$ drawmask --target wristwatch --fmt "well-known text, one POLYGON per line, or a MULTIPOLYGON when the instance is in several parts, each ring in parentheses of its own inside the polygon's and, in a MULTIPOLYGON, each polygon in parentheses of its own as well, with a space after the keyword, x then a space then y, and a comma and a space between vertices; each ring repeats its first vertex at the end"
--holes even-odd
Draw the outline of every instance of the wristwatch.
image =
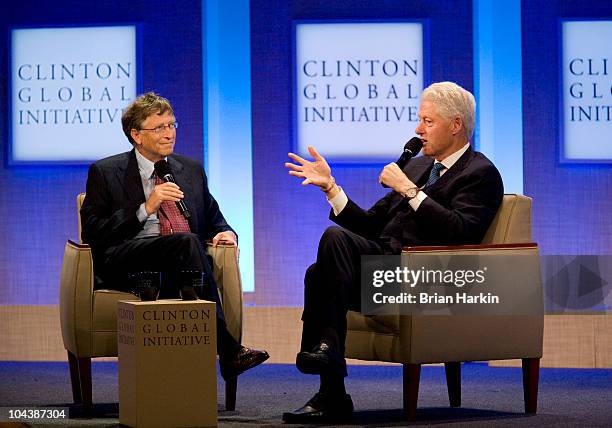
POLYGON ((418 187, 411 187, 413 188, 408 188, 403 194, 403 196, 409 199, 416 197, 420 190, 418 187))

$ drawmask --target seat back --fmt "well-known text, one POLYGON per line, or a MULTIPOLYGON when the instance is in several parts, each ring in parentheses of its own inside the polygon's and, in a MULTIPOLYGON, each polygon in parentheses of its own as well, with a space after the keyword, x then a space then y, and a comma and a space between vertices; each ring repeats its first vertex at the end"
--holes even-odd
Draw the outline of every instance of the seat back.
POLYGON ((82 206, 83 202, 85 198, 85 193, 81 193, 77 195, 77 207, 78 227, 78 236, 77 234, 80 243, 83 243, 81 235, 82 229, 80 210, 82 206))
POLYGON ((60 278, 60 319, 62 335, 65 348, 76 356, 88 356, 92 354, 92 315, 93 307, 92 303, 93 287, 93 267, 90 249, 68 240, 65 247, 60 278))
POLYGON ((524 195, 512 194, 504 194, 502 203, 491 224, 481 244, 532 243, 531 223, 532 225, 531 214, 532 199, 524 195))

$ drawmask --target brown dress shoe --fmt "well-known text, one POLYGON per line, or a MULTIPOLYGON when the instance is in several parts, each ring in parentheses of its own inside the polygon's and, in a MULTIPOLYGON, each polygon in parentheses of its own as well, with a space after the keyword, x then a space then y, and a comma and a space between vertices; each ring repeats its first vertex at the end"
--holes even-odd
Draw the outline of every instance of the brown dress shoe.
POLYGON ((242 347, 238 352, 234 358, 226 360, 220 360, 219 366, 221 374, 224 380, 233 379, 245 371, 250 369, 266 361, 269 357, 268 351, 262 350, 257 350, 245 347, 242 347))

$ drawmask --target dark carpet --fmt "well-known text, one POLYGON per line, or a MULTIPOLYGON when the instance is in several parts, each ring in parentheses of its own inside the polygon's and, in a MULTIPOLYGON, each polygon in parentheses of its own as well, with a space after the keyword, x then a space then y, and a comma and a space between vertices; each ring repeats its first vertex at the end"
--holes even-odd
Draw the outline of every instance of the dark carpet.
MULTIPOLYGON (((352 395, 356 410, 352 423, 346 426, 416 426, 429 425, 458 427, 477 426, 495 427, 534 426, 575 427, 612 426, 612 369, 541 369, 538 414, 529 416, 523 414, 522 370, 515 368, 490 368, 485 364, 470 363, 462 365, 462 408, 449 408, 443 366, 425 366, 422 370, 416 423, 408 423, 402 420, 401 366, 350 366, 347 381, 348 392, 352 395)), ((3 415, 7 415, 8 410, 20 407, 69 407, 70 419, 53 422, 40 422, 28 421, 26 426, 75 426, 103 427, 118 426, 118 384, 116 363, 100 362, 92 364, 94 416, 90 419, 79 417, 79 407, 72 404, 68 366, 64 363, 0 362, 0 405, 3 415)), ((302 406, 318 388, 318 378, 300 374, 293 365, 268 364, 257 368, 239 377, 237 411, 229 412, 223 411, 224 395, 224 383, 218 383, 219 426, 281 426, 281 413, 302 406)), ((0 426, 9 420, 0 418, 0 426)))

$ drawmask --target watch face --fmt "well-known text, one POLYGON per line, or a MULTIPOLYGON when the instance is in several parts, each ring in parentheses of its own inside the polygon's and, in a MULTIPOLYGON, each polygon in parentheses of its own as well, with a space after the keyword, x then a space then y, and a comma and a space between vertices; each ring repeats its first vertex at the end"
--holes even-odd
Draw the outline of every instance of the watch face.
POLYGON ((409 198, 413 198, 417 195, 418 191, 417 188, 411 188, 407 190, 406 195, 409 198))

